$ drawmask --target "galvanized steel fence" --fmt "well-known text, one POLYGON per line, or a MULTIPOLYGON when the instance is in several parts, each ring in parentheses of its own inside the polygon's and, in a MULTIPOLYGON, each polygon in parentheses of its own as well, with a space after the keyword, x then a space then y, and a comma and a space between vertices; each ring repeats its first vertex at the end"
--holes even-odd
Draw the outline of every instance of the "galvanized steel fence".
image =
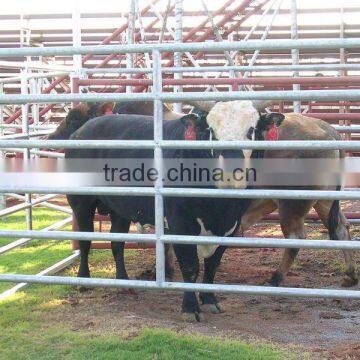
MULTIPOLYGON (((153 188, 89 187, 70 188, 62 187, 0 187, 0 193, 77 194, 125 195, 138 196, 155 196, 155 234, 134 234, 90 233, 86 232, 72 233, 61 231, 46 232, 42 231, 0 231, 0 237, 19 237, 62 240, 71 238, 75 240, 81 240, 143 242, 156 244, 156 281, 150 281, 86 278, 34 275, 0 274, 0 281, 95 286, 218 292, 233 292, 257 295, 270 295, 360 299, 360 291, 331 289, 275 288, 260 286, 166 282, 164 267, 164 243, 201 244, 220 244, 234 246, 286 248, 347 249, 360 250, 360 241, 307 240, 293 239, 220 237, 169 235, 164 234, 164 214, 163 197, 213 197, 267 199, 303 199, 360 200, 360 191, 259 190, 209 189, 165 188, 162 183, 162 149, 173 148, 199 149, 204 148, 229 149, 327 149, 360 150, 360 141, 283 141, 279 142, 267 141, 256 142, 228 141, 171 141, 163 140, 162 126, 163 122, 162 102, 176 102, 190 100, 220 100, 224 101, 237 99, 306 100, 360 100, 360 90, 275 91, 237 92, 225 93, 163 93, 162 88, 162 74, 165 70, 161 63, 161 53, 164 52, 244 50, 279 49, 360 48, 360 38, 349 39, 252 41, 239 42, 156 44, 39 48, 0 49, 0 57, 42 55, 107 54, 118 53, 152 53, 153 61, 152 73, 153 83, 152 93, 100 94, 22 95, 0 95, 0 104, 56 103, 78 101, 139 101, 150 100, 154 101, 154 141, 114 140, 99 142, 92 140, 72 141, 10 140, 0 140, 0 148, 30 149, 47 147, 56 148, 141 148, 154 149, 155 162, 159 173, 158 179, 153 188)), ((286 66, 286 70, 302 70, 301 66, 286 66)), ((186 70, 186 68, 176 68, 173 72, 186 70)), ((209 71, 215 68, 209 66, 209 71)))

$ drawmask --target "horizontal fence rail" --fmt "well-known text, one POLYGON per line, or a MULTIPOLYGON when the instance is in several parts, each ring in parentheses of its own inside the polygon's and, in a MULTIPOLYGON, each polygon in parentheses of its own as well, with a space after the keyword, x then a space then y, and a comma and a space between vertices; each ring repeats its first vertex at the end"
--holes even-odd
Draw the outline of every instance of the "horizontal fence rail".
MULTIPOLYGON (((348 70, 356 70, 360 71, 360 64, 310 64, 308 65, 264 65, 246 66, 248 65, 240 66, 198 66, 179 67, 163 68, 161 72, 170 73, 195 72, 208 72, 245 71, 250 71, 254 72, 259 71, 269 72, 294 71, 316 71, 327 70, 331 71, 348 70)), ((114 73, 138 73, 143 74, 152 72, 152 68, 82 68, 82 73, 92 74, 101 73, 99 74, 114 73)))
MULTIPOLYGON (((360 91, 351 89, 343 90, 320 90, 235 92, 164 93, 162 87, 162 74, 192 71, 279 71, 360 70, 360 64, 320 64, 277 66, 235 66, 198 68, 194 67, 187 68, 181 67, 166 68, 161 66, 161 52, 212 52, 281 49, 344 49, 360 48, 360 38, 346 39, 280 40, 197 43, 110 45, 71 47, 19 48, 0 49, 0 57, 37 56, 64 56, 82 54, 152 53, 153 65, 152 69, 84 69, 83 73, 111 72, 126 73, 152 73, 152 93, 125 93, 0 95, 0 104, 59 103, 79 102, 134 101, 154 101, 154 140, 114 140, 98 142, 97 140, 76 140, 56 141, 0 139, 0 148, 31 149, 45 148, 108 149, 124 148, 135 149, 145 148, 155 150, 155 159, 162 170, 162 150, 180 148, 187 149, 245 149, 278 150, 288 149, 297 150, 345 150, 360 151, 360 141, 263 141, 259 142, 241 141, 175 141, 163 140, 162 129, 162 102, 182 102, 202 100, 223 101, 237 100, 324 101, 351 101, 360 100, 360 91)), ((212 198, 326 200, 360 200, 360 191, 336 191, 248 189, 165 188, 160 180, 154 187, 81 187, 77 188, 61 187, 0 187, 0 193, 104 195, 123 196, 155 196, 156 234, 126 234, 53 231, 48 233, 43 231, 0 231, 0 237, 25 238, 90 241, 139 242, 156 243, 156 281, 75 278, 56 276, 0 274, 0 281, 27 283, 58 284, 94 286, 128 287, 146 289, 158 289, 182 291, 235 292, 242 294, 305 297, 314 297, 360 299, 360 291, 330 289, 274 288, 259 286, 209 284, 171 283, 165 281, 164 263, 164 243, 171 243, 254 247, 336 249, 360 250, 360 241, 284 239, 270 238, 224 237, 164 235, 163 197, 208 197, 212 198)), ((340 120, 343 114, 338 114, 340 120)))
POLYGON ((205 92, 199 93, 195 92, 177 93, 162 93, 158 95, 150 93, 109 93, 105 94, 101 93, 85 94, 55 94, 23 95, 0 95, 0 104, 16 104, 39 103, 51 103, 84 102, 103 102, 112 101, 116 102, 135 101, 143 101, 160 100, 164 102, 170 102, 206 100, 219 101, 246 100, 301 100, 305 101, 328 100, 347 100, 351 101, 360 100, 360 94, 359 90, 304 90, 300 91, 263 91, 243 92, 239 91, 229 92, 205 92))
MULTIPOLYGON (((360 250, 360 240, 349 241, 337 240, 316 240, 294 239, 268 238, 236 237, 221 237, 199 236, 177 235, 164 235, 160 237, 162 242, 173 244, 189 244, 212 245, 216 245, 220 244, 226 246, 249 247, 259 247, 286 248, 290 247, 316 249, 347 249, 360 250)), ((51 233, 47 233, 43 231, 27 230, 20 231, 6 230, 0 230, 0 237, 5 237, 16 238, 18 237, 44 239, 63 240, 70 239, 80 241, 88 241, 137 242, 152 243, 156 242, 156 235, 152 234, 112 233, 104 233, 82 232, 75 233, 68 231, 51 231, 51 233)))
POLYGON ((360 38, 344 39, 335 39, 314 39, 292 40, 254 40, 229 42, 225 41, 222 42, 174 43, 136 44, 132 45, 125 44, 121 45, 105 45, 83 46, 50 47, 34 48, 27 47, 21 48, 6 48, 0 49, 0 57, 33 56, 82 55, 92 54, 96 55, 120 53, 138 53, 158 51, 185 52, 189 52, 193 51, 202 52, 231 51, 258 50, 267 50, 274 49, 278 50, 299 49, 332 49, 360 47, 360 38))
POLYGON ((129 280, 91 278, 76 278, 57 276, 16 275, 12 274, 1 274, 0 281, 13 282, 24 282, 42 284, 83 286, 96 287, 132 288, 139 289, 157 290, 188 291, 213 292, 232 293, 232 292, 249 295, 256 295, 296 297, 316 298, 318 297, 325 298, 348 299, 360 299, 360 291, 348 290, 326 289, 291 288, 279 287, 275 288, 263 286, 235 285, 210 284, 170 282, 163 282, 160 284, 154 281, 129 280))
MULTIPOLYGON (((347 150, 360 151, 360 141, 325 141, 321 140, 315 141, 310 140, 298 141, 204 141, 162 140, 158 142, 158 145, 165 149, 234 149, 285 150, 283 149, 298 150, 318 150, 322 149, 329 150, 347 150)), ((0 139, 0 148, 8 148, 27 149, 44 147, 56 149, 137 149, 139 148, 152 149, 156 147, 156 142, 151 140, 107 140, 103 142, 96 140, 4 140, 0 139)))
POLYGON ((73 240, 105 241, 109 241, 120 242, 124 241, 131 242, 152 242, 156 241, 155 235, 149 234, 141 234, 125 233, 121 234, 113 233, 104 233, 82 232, 58 231, 51 231, 51 233, 40 231, 31 230, 17 231, 10 230, 6 231, 4 230, 0 230, 0 237, 10 237, 17 238, 15 237, 33 238, 44 239, 65 240, 69 240, 70 237, 73 240))
POLYGON ((267 190, 263 189, 259 190, 249 189, 244 190, 240 189, 182 188, 163 188, 156 190, 152 187, 77 187, 79 188, 68 187, 0 187, 0 193, 6 193, 10 191, 16 193, 51 194, 55 193, 60 194, 92 195, 133 196, 153 196, 158 192, 165 196, 174 197, 184 197, 235 198, 262 199, 287 199, 308 200, 312 199, 321 200, 360 200, 360 191, 351 191, 303 190, 267 190))

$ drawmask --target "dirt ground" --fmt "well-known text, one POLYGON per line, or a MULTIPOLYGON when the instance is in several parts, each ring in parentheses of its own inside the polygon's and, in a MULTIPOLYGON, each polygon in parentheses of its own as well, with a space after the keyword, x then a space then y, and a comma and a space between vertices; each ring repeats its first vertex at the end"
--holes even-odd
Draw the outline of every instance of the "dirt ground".
MULTIPOLYGON (((64 300, 65 305, 57 315, 61 320, 71 324, 74 331, 85 329, 102 332, 110 331, 131 337, 137 334, 141 328, 150 326, 211 336, 222 336, 233 339, 270 341, 286 347, 295 345, 299 352, 299 359, 302 350, 311 352, 311 358, 352 359, 360 359, 360 301, 348 300, 301 299, 295 298, 247 296, 236 294, 219 295, 224 312, 220 314, 205 313, 205 321, 198 323, 187 323, 182 320, 180 312, 181 302, 181 293, 138 291, 136 296, 118 290, 97 288, 84 293, 78 293, 64 300)), ((268 279, 280 260, 282 249, 228 249, 216 276, 216 283, 258 285, 268 279)), ((306 287, 339 288, 342 279, 343 259, 341 252, 320 250, 302 250, 296 262, 282 285, 290 287, 306 287)), ((129 277, 149 280, 154 259, 154 250, 139 250, 127 263, 129 277)), ((257 226, 247 235, 282 237, 279 225, 262 224, 257 226)), ((311 224, 307 226, 308 238, 326 238, 327 234, 321 226, 311 224)), ((354 225, 351 234, 356 237, 359 233, 354 225)), ((182 281, 178 269, 174 280, 182 281)), ((105 266, 113 268, 113 263, 105 266)), ((71 270, 76 271, 76 266, 71 270)))
MULTIPOLYGON (((269 341, 282 346, 293 346, 300 359, 302 351, 310 352, 310 357, 316 359, 360 359, 360 300, 341 300, 248 296, 237 294, 218 294, 224 312, 220 314, 205 313, 205 320, 200 323, 188 323, 183 321, 180 312, 182 297, 180 293, 172 292, 138 291, 136 297, 122 290, 96 288, 83 293, 78 292, 63 301, 64 305, 51 315, 54 321, 60 321, 69 324, 75 332, 86 329, 98 332, 114 332, 126 337, 135 336, 143 327, 155 327, 213 336, 252 341, 269 341)), ((282 254, 282 249, 238 249, 233 248, 226 251, 216 277, 216 283, 234 284, 263 285, 277 267, 282 254)), ((338 251, 331 251, 303 249, 300 253, 289 274, 283 282, 283 286, 292 287, 325 288, 340 288, 344 263, 342 253, 338 251)), ((152 280, 153 268, 155 256, 153 249, 135 251, 126 264, 130 278, 152 280)), ((283 237, 280 228, 276 223, 263 223, 253 227, 246 236, 283 237)), ((314 239, 327 238, 327 233, 322 225, 307 224, 307 238, 314 239)), ((360 202, 342 202, 343 211, 360 211, 360 202)), ((352 238, 360 237, 360 225, 351 225, 352 238)), ((113 262, 101 265, 115 273, 113 262)), ((181 276, 177 267, 174 281, 181 281, 181 276)), ((78 265, 74 265, 70 272, 75 273, 78 265)), ((358 266, 360 266, 359 255, 356 255, 358 266)), ((63 198, 58 203, 64 205, 63 198)), ((359 285, 351 289, 359 290, 359 285)))

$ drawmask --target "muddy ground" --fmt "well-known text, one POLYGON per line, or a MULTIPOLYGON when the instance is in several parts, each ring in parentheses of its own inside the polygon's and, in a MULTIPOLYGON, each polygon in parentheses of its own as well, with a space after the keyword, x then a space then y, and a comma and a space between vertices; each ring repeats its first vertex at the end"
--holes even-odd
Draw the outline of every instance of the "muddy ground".
MULTIPOLYGON (((64 300, 65 305, 60 313, 61 321, 70 322, 73 330, 90 329, 101 332, 112 331, 130 337, 136 335, 141 328, 150 326, 213 336, 220 336, 244 340, 267 340, 283 346, 295 345, 299 350, 299 359, 302 350, 311 352, 310 358, 353 359, 360 359, 360 301, 347 300, 299 299, 295 298, 247 296, 236 294, 219 294, 224 314, 205 314, 205 321, 200 323, 187 323, 182 320, 179 310, 181 306, 181 295, 177 293, 144 291, 138 291, 136 296, 118 290, 97 288, 84 293, 78 293, 64 300)), ((225 254, 216 278, 217 283, 262 285, 278 264, 282 253, 281 249, 229 249, 225 254)), ((296 263, 282 285, 290 287, 306 287, 339 288, 342 279, 343 261, 341 251, 301 250, 296 263)), ((154 250, 137 250, 127 263, 129 277, 148 280, 151 273, 154 256, 154 250)), ((280 227, 275 224, 262 224, 254 227, 248 235, 256 236, 281 237, 280 227)), ((321 225, 307 224, 308 238, 325 238, 328 236, 321 225)), ((352 230, 353 236, 358 236, 359 232, 353 225, 352 230)), ((174 280, 181 280, 178 269, 174 280)), ((113 268, 111 263, 102 266, 113 268)), ((71 270, 76 271, 76 266, 71 270)))

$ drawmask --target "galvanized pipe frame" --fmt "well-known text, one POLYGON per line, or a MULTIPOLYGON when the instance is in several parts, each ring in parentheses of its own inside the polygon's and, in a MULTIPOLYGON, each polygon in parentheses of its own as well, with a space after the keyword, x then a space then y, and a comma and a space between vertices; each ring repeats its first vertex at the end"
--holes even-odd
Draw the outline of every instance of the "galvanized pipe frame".
MULTIPOLYGON (((330 71, 347 70, 353 70, 360 71, 360 64, 310 64, 308 65, 263 65, 247 66, 249 65, 240 66, 236 65, 232 66, 221 66, 181 67, 176 67, 162 68, 163 73, 192 72, 202 72, 235 71, 248 71, 252 72, 261 71, 277 72, 286 71, 292 72, 293 71, 317 71, 326 70, 330 71)), ((147 68, 83 68, 82 71, 89 74, 100 73, 151 73, 153 69, 147 68)))
MULTIPOLYGON (((148 235, 148 241, 156 240, 156 259, 157 263, 156 282, 151 282, 124 280, 79 279, 60 277, 50 278, 43 276, 12 275, 6 274, 0 275, 0 281, 51 283, 61 283, 93 285, 99 285, 123 287, 132 287, 197 291, 219 291, 223 292, 232 291, 248 294, 281 295, 292 296, 315 296, 343 298, 360 298, 360 292, 318 289, 273 289, 265 287, 257 287, 237 285, 223 285, 172 283, 165 282, 164 265, 164 242, 167 240, 174 243, 188 240, 184 237, 165 237, 163 229, 163 196, 246 198, 284 198, 307 199, 311 198, 322 199, 342 199, 347 198, 360 199, 360 192, 326 191, 321 192, 294 190, 260 190, 188 189, 164 188, 161 176, 153 188, 89 188, 75 189, 76 192, 89 193, 98 193, 120 195, 124 194, 131 195, 144 195, 148 196, 155 195, 155 208, 156 230, 155 235, 148 235)), ((187 146, 194 148, 189 142, 179 142, 184 144, 174 144, 174 142, 162 140, 162 103, 168 95, 161 93, 161 58, 159 48, 152 51, 154 60, 153 69, 153 94, 148 98, 154 101, 154 141, 142 143, 155 149, 155 160, 161 172, 163 159, 162 154, 162 148, 180 147, 187 146)), ((116 241, 124 241, 125 237, 129 239, 135 239, 136 234, 92 234, 92 237, 104 237, 107 241, 111 237, 116 241)), ((201 237, 197 239, 190 237, 189 242, 219 243, 219 238, 215 239, 207 237, 201 237)), ((358 100, 360 96, 358 92, 353 94, 351 90, 344 93, 334 92, 331 96, 345 96, 347 100, 353 97, 358 100)), ((343 242, 339 244, 329 241, 325 247, 339 245, 341 249, 347 246, 359 247, 358 242, 343 242)), ((31 193, 46 193, 45 189, 22 188, 20 192, 31 193)), ((200 142, 194 146, 214 148, 214 142, 200 142)), ((224 239, 238 244, 242 241, 245 245, 247 240, 252 245, 251 240, 244 238, 236 239, 224 239)), ((141 101, 143 95, 137 94, 137 99, 127 94, 132 101, 141 101)), ((323 149, 327 142, 312 142, 323 149)), ((57 188, 56 192, 72 193, 67 189, 57 188)), ((242 144, 251 148, 258 148, 259 144, 242 144)), ((176 94, 172 98, 183 99, 185 94, 176 94)), ((258 245, 263 246, 267 239, 261 239, 258 245)), ((330 146, 341 147, 340 142, 336 144, 326 144, 330 146)), ((79 232, 76 236, 83 237, 88 234, 79 232)), ((28 149, 35 144, 28 143, 24 148, 28 149)), ((5 190, 0 188, 0 192, 10 192, 9 188, 5 190)), ((235 97, 243 98, 240 93, 235 93, 235 97)), ((35 235, 36 232, 30 231, 28 235, 35 235)), ((304 92, 296 95, 303 98, 304 92)), ((260 94, 265 98, 271 94, 260 94)), ((24 101, 24 98, 19 97, 20 103, 24 101)), ((325 243, 319 244, 314 242, 313 245, 325 245, 325 243)), ((4 146, 4 142, 0 142, 0 146, 4 146)), ((226 144, 219 142, 217 146, 226 144)), ((16 188, 10 190, 17 193, 16 188)), ((282 241, 271 239, 277 243, 282 241)), ((141 234, 142 242, 145 235, 141 234)), ((204 99, 204 93, 199 95, 204 99)), ((87 96, 80 95, 79 99, 87 96)), ((241 142, 234 145, 241 146, 241 142)), ((57 239, 62 238, 59 233, 57 239)), ((286 95, 291 99, 290 93, 286 95)), ((13 233, 17 238, 19 234, 13 233)), ((5 100, 0 98, 0 103, 5 100)), ((271 146, 268 141, 267 147, 271 146)), ((0 231, 0 235, 5 233, 0 231)))
MULTIPOLYGON (((360 141, 343 141, 301 140, 298 141, 288 140, 274 142, 274 141, 203 141, 162 140, 158 142, 162 148, 169 149, 201 149, 206 148, 210 149, 243 150, 251 150, 255 149, 262 150, 306 150, 310 147, 314 150, 319 150, 323 149, 330 150, 348 150, 360 151, 360 141)), ((10 140, 0 140, 0 148, 8 148, 27 149, 37 147, 50 147, 56 149, 137 149, 140 147, 147 149, 154 149, 156 142, 151 140, 108 140, 104 143, 100 143, 96 140, 10 140)))
POLYGON ((256 237, 220 237, 204 236, 170 235, 145 234, 129 233, 104 233, 82 232, 60 231, 52 231, 49 233, 42 230, 34 231, 22 231, 0 230, 0 237, 40 239, 48 239, 61 241, 70 239, 78 241, 119 242, 126 242, 133 243, 142 242, 148 244, 153 244, 159 242, 173 244, 186 244, 221 245, 235 247, 247 247, 262 248, 266 247, 277 248, 288 248, 327 249, 340 250, 338 249, 360 250, 360 240, 350 240, 346 241, 340 240, 317 240, 295 239, 264 238, 256 237))
POLYGON ((9 274, 0 275, 0 281, 44 284, 98 287, 131 288, 153 290, 186 291, 213 292, 229 293, 233 292, 247 295, 299 297, 314 298, 318 297, 325 298, 350 299, 360 299, 360 291, 352 290, 321 289, 273 287, 261 286, 239 285, 207 284, 197 283, 163 282, 161 285, 154 281, 130 280, 90 278, 79 278, 55 276, 17 275, 9 274))
POLYGON ((54 47, 32 48, 28 47, 18 48, 0 48, 0 57, 29 56, 59 56, 79 54, 83 55, 87 54, 104 55, 114 53, 141 53, 146 52, 150 53, 155 50, 162 52, 192 52, 196 51, 209 52, 217 52, 226 50, 231 51, 260 50, 288 50, 289 48, 306 50, 313 49, 360 48, 360 38, 347 38, 345 39, 331 38, 324 41, 323 39, 275 40, 269 40, 263 41, 259 40, 237 41, 231 42, 225 41, 221 43, 216 42, 210 43, 207 42, 203 43, 198 42, 192 43, 168 43, 123 45, 101 45, 74 47, 75 46, 63 47, 54 47))
MULTIPOLYGON (((300 84, 311 85, 315 84, 328 85, 360 85, 360 76, 344 76, 332 77, 328 76, 322 77, 299 77, 295 78, 291 77, 260 77, 226 78, 216 78, 212 77, 202 78, 190 77, 182 79, 162 79, 163 86, 188 85, 238 85, 242 84, 257 85, 272 85, 279 86, 283 85, 300 84)), ((142 85, 147 86, 152 85, 152 79, 79 79, 78 81, 80 86, 101 85, 133 85, 137 86, 142 85)))
POLYGON ((175 197, 202 197, 217 198, 221 197, 226 198, 271 199, 322 200, 360 200, 360 191, 337 191, 325 190, 321 191, 307 190, 273 190, 263 189, 259 190, 253 189, 216 189, 186 188, 164 188, 156 190, 152 187, 79 187, 75 189, 72 187, 10 187, 0 187, 0 193, 6 193, 10 192, 19 193, 50 194, 55 194, 96 195, 123 196, 154 196, 157 192, 164 196, 175 197))
MULTIPOLYGON (((177 93, 161 93, 157 97, 164 102, 169 102, 207 100, 220 101, 243 100, 321 100, 329 101, 338 100, 358 101, 360 97, 359 90, 354 90, 325 90, 275 91, 235 92, 213 92, 199 93, 195 92, 177 93)), ((156 99, 153 93, 131 93, 122 94, 118 93, 96 94, 88 94, 57 94, 21 95, 0 95, 0 104, 24 104, 36 102, 49 103, 55 103, 78 102, 83 101, 87 102, 128 101, 150 101, 156 99)))
MULTIPOLYGON (((107 44, 113 39, 123 32, 128 27, 128 23, 124 24, 124 25, 117 29, 110 35, 103 40, 100 44, 107 44)), ((43 93, 49 93, 53 89, 59 84, 61 84, 64 79, 66 79, 66 76, 61 76, 53 81, 46 89, 44 89, 43 93)), ((22 111, 18 110, 7 119, 6 118, 6 123, 11 123, 20 116, 22 111)), ((39 116, 42 116, 48 112, 53 106, 52 104, 47 106, 40 111, 39 116)), ((146 14, 152 6, 148 5, 141 10, 140 14, 146 14)), ((83 64, 92 57, 93 54, 86 54, 82 61, 83 64)), ((105 65, 111 58, 111 53, 101 64, 101 66, 105 65)), ((152 5, 160 0, 151 0, 152 5)))

